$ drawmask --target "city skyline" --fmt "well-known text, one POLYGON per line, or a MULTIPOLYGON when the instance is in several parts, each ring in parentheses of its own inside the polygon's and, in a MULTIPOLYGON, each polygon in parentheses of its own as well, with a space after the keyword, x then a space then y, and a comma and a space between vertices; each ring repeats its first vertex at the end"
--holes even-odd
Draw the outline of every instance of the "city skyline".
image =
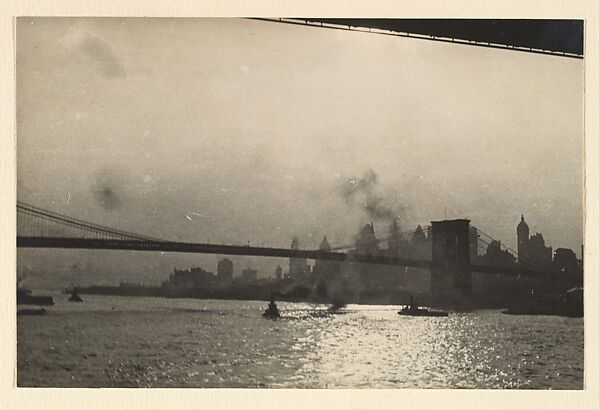
MULTIPOLYGON (((518 243, 517 249, 509 247, 473 225, 469 226, 471 263, 474 266, 482 265, 491 266, 520 266, 526 269, 557 272, 563 267, 571 274, 582 269, 582 259, 576 259, 576 253, 571 249, 559 246, 550 246, 545 241, 541 232, 530 232, 523 214, 516 228, 518 243)), ((325 234, 317 249, 326 252, 341 252, 348 255, 359 254, 385 255, 417 260, 431 260, 431 226, 418 226, 413 230, 400 231, 398 220, 393 220, 387 230, 386 236, 376 234, 373 223, 367 224, 357 233, 353 244, 336 244, 333 250, 325 234)), ((59 219, 52 222, 40 223, 23 213, 19 231, 24 236, 36 235, 66 237, 76 237, 81 233, 62 224, 69 217, 57 215, 59 219)), ((266 279, 303 277, 308 274, 318 274, 320 261, 311 259, 312 265, 304 258, 293 258, 289 258, 289 269, 284 272, 279 263, 270 265, 264 260, 261 267, 269 266, 257 277, 266 279)), ((240 256, 226 252, 214 253, 219 256, 216 272, 220 272, 222 263, 230 264, 225 268, 230 278, 245 277, 245 272, 255 265, 256 257, 240 256), (239 274, 235 274, 234 263, 230 258, 242 263, 239 274)), ((300 245, 300 238, 293 236, 290 246, 291 250, 318 250, 300 245)), ((190 269, 215 275, 211 267, 192 265, 190 269)), ((21 270, 19 282, 25 281, 30 274, 36 275, 41 273, 29 270, 25 272, 21 270)), ((259 249, 269 247, 263 243, 260 247, 248 242, 246 246, 259 249)), ((81 266, 76 266, 72 273, 80 274, 81 266)), ((281 259, 281 257, 270 256, 265 259, 281 259)), ((255 278, 259 268, 252 271, 255 278)), ((180 264, 176 262, 174 269, 178 269, 180 264)), ((121 279, 119 283, 130 283, 121 279)), ((156 283, 141 281, 151 285, 156 283)), ((98 272, 88 272, 94 275, 98 272)))

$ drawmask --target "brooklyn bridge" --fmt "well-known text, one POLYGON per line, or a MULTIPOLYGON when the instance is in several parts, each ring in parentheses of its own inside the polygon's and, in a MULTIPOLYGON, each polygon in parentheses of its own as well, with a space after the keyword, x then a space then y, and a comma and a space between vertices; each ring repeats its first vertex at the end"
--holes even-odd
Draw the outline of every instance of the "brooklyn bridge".
MULTIPOLYGON (((418 259, 389 254, 375 254, 340 251, 343 247, 330 251, 319 249, 292 249, 264 246, 243 246, 237 245, 172 241, 125 231, 79 219, 21 202, 17 202, 17 247, 26 248, 52 248, 129 251, 195 253, 265 257, 300 258, 343 262, 349 259, 358 263, 427 269, 431 272, 431 291, 444 293, 449 292, 457 292, 468 295, 471 291, 471 274, 476 273, 508 276, 516 279, 529 278, 559 284, 564 281, 564 287, 568 287, 573 280, 571 276, 552 271, 530 259, 521 256, 516 266, 502 266, 471 263, 472 232, 476 232, 477 241, 485 244, 495 240, 492 236, 471 225, 469 220, 463 219, 433 221, 430 226, 424 227, 431 239, 431 258, 418 259)), ((505 252, 517 253, 508 247, 505 252)))

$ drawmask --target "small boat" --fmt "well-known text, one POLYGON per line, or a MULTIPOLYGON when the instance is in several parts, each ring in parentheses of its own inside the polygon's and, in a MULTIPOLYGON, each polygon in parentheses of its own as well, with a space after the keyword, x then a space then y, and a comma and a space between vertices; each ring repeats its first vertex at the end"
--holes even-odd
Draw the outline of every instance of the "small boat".
POLYGON ((47 311, 43 308, 39 308, 41 309, 23 309, 17 310, 17 316, 25 315, 32 316, 38 316, 45 315, 47 311))
POLYGON ((21 288, 17 288, 17 304, 37 305, 48 306, 54 305, 53 296, 44 296, 32 295, 32 291, 29 289, 21 288))
POLYGON ((263 316, 265 318, 272 319, 276 319, 280 318, 280 314, 276 304, 275 301, 275 295, 273 292, 271 295, 271 299, 267 309, 264 311, 263 316))
POLYGON ((412 306, 409 306, 404 308, 398 312, 399 315, 410 316, 416 316, 439 317, 447 317, 449 314, 445 311, 441 311, 429 310, 424 308, 420 308, 412 306))
POLYGON ((413 300, 412 295, 410 299, 410 304, 405 307, 398 312, 399 315, 408 316, 412 316, 435 317, 448 317, 448 311, 440 311, 430 310, 425 308, 421 308, 413 304, 413 300))
POLYGON ((346 304, 339 301, 335 301, 328 307, 328 311, 331 312, 335 313, 339 313, 340 310, 346 307, 346 304))
POLYGON ((83 302, 83 300, 77 293, 77 291, 75 287, 71 293, 71 295, 68 300, 71 302, 83 302))

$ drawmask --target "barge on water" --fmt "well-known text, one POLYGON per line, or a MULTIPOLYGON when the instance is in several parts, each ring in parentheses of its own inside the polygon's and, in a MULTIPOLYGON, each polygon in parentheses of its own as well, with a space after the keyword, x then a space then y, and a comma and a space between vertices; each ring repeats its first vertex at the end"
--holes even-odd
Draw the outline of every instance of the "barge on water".
POLYGON ((30 289, 22 288, 17 288, 17 305, 26 304, 24 305, 29 305, 50 306, 54 305, 54 301, 52 296, 41 296, 31 295, 32 291, 30 289))
POLYGON ((425 308, 421 308, 415 305, 413 301, 413 297, 411 295, 410 300, 410 304, 406 306, 398 312, 399 315, 404 316, 413 316, 436 317, 446 317, 449 315, 447 311, 440 311, 430 310, 425 308))

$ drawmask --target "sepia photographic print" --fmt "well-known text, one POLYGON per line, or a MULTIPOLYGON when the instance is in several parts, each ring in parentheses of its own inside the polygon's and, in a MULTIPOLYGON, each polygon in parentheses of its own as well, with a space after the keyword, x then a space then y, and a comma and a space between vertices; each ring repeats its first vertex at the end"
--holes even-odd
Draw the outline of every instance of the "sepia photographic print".
POLYGON ((584 19, 224 18, 62 17, 20 17, 15 18, 16 138, 16 387, 24 388, 459 389, 582 390, 586 387, 584 356, 585 199, 584 100, 584 19))

